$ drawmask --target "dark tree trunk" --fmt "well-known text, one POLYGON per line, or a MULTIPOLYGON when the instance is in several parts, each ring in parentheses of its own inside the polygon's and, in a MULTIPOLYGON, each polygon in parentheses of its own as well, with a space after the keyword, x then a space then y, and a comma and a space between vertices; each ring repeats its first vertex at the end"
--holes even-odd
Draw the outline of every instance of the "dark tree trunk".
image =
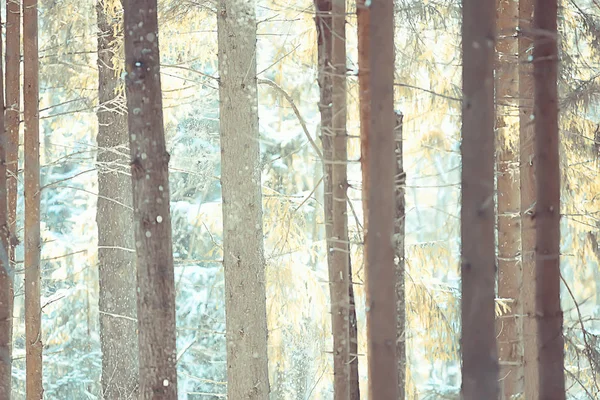
POLYGON ((560 175, 559 152, 558 103, 558 63, 557 0, 535 0, 533 25, 535 29, 533 57, 534 73, 534 100, 535 158, 537 162, 535 170, 537 202, 535 208, 536 236, 536 313, 538 324, 539 398, 546 400, 565 400, 564 363, 564 342, 562 329, 563 317, 560 301, 560 175))
POLYGON ((170 196, 168 174, 169 155, 166 150, 163 120, 157 14, 157 0, 125 0, 124 7, 126 86, 134 216, 134 230, 137 254, 137 307, 139 342, 139 374, 140 398, 171 400, 177 399, 176 337, 175 294, 170 207, 170 196))
MULTIPOLYGON (((20 64, 21 54, 20 50, 21 14, 21 2, 16 0, 8 0, 6 6, 7 13, 6 22, 6 65, 5 94, 6 102, 5 121, 6 135, 5 150, 7 177, 8 226, 10 234, 9 249, 9 275, 14 271, 13 267, 15 259, 16 235, 16 216, 18 183, 17 179, 18 167, 18 155, 20 112, 20 64)), ((14 280, 11 279, 10 284, 6 293, 7 308, 10 316, 9 341, 12 345, 12 326, 14 307, 14 280)), ((11 348, 9 348, 8 358, 12 356, 11 348)), ((7 398, 11 395, 9 386, 7 398)), ((10 381, 11 375, 6 378, 10 381)))
POLYGON ((496 268, 495 264, 494 151, 494 51, 496 2, 492 0, 464 0, 462 36, 463 63, 462 156, 461 256, 462 294, 461 342, 462 354, 462 395, 464 400, 497 399, 499 394, 498 377, 498 365, 495 332, 495 288, 496 268))
POLYGON ((333 343, 334 371, 334 400, 347 400, 350 396, 350 316, 349 311, 350 307, 349 288, 351 281, 349 270, 349 250, 347 212, 347 143, 346 120, 347 115, 346 50, 345 30, 346 24, 346 5, 345 0, 332 0, 332 57, 331 62, 333 70, 332 81, 332 181, 332 209, 331 252, 331 263, 329 267, 329 278, 333 343))
POLYGON ((369 6, 370 20, 377 23, 368 25, 364 32, 368 32, 368 42, 361 47, 361 51, 366 51, 368 55, 368 82, 364 88, 367 93, 369 116, 361 115, 361 120, 368 123, 367 137, 363 136, 363 150, 366 143, 366 171, 363 178, 367 184, 367 191, 363 186, 363 198, 367 200, 366 259, 365 273, 366 291, 368 368, 369 372, 369 400, 398 399, 398 381, 397 338, 398 331, 397 308, 396 266, 394 262, 395 248, 393 241, 395 230, 395 217, 397 209, 395 181, 398 165, 395 152, 396 144, 395 130, 396 122, 394 111, 394 12, 392 0, 372 2, 369 6), (371 52, 367 49, 378 49, 371 52))

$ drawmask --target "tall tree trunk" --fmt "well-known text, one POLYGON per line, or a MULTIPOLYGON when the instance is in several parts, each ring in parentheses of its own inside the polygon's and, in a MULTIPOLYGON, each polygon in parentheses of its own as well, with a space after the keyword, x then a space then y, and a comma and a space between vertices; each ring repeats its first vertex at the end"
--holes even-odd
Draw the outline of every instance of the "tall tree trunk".
POLYGON ((333 142, 332 175, 332 220, 333 224, 331 241, 332 261, 329 271, 333 342, 334 370, 334 400, 348 400, 350 395, 350 365, 349 310, 350 306, 349 287, 351 280, 348 261, 349 249, 347 215, 347 145, 346 122, 346 54, 345 26, 346 7, 345 0, 332 0, 332 64, 333 68, 332 87, 332 124, 333 142))
POLYGON ((97 113, 98 121, 98 195, 96 220, 98 228, 100 339, 102 352, 102 387, 104 399, 112 400, 137 398, 138 374, 138 345, 136 315, 136 273, 134 261, 135 243, 131 226, 133 222, 131 181, 126 172, 128 146, 127 117, 122 108, 122 104, 117 91, 120 85, 113 61, 118 44, 115 32, 121 25, 120 20, 111 20, 107 14, 105 0, 98 0, 96 7, 98 29, 99 108, 97 113))
MULTIPOLYGON (((333 138, 332 115, 332 79, 334 71, 332 69, 332 7, 331 0, 315 0, 316 15, 315 19, 318 38, 318 78, 320 89, 320 98, 319 107, 321 115, 321 130, 320 134, 323 150, 324 213, 327 248, 327 260, 330 273, 334 272, 333 265, 334 259, 333 252, 328 250, 334 247, 333 234, 333 187, 332 183, 333 173, 333 138)), ((358 368, 358 345, 355 300, 352 279, 352 269, 350 253, 348 254, 349 282, 348 286, 349 304, 349 364, 349 395, 351 400, 356 400, 360 399, 358 368)), ((332 282, 335 276, 330 276, 332 282)))
POLYGON ((461 258, 462 294, 462 384, 462 395, 464 400, 498 399, 498 365, 494 326, 495 286, 496 269, 495 265, 494 202, 494 72, 495 0, 464 0, 462 36, 463 62, 462 154, 461 258))
POLYGON ((398 389, 397 400, 404 400, 406 396, 406 390, 405 386, 406 378, 406 306, 405 283, 405 191, 406 175, 403 168, 403 115, 400 113, 396 113, 395 138, 395 153, 396 157, 395 184, 395 204, 396 208, 394 230, 395 263, 396 287, 397 338, 396 345, 396 357, 398 380, 398 389))
POLYGON ((4 96, 1 28, 0 24, 0 246, 0 364, 0 399, 10 399, 11 393, 11 377, 12 319, 13 293, 13 284, 14 274, 9 259, 10 250, 9 237, 8 201, 7 184, 7 160, 6 156, 9 143, 8 133, 5 129, 4 106, 4 96))
POLYGON ((533 94, 534 87, 533 76, 533 65, 531 61, 533 43, 531 29, 533 14, 533 0, 519 0, 519 33, 518 37, 519 71, 519 118, 520 178, 522 278, 519 302, 521 306, 522 322, 523 372, 523 392, 526 399, 537 399, 539 394, 537 334, 537 322, 535 316, 535 250, 536 236, 534 207, 536 202, 534 164, 534 149, 533 94))
POLYGON ((557 0, 535 0, 533 25, 535 29, 533 57, 534 73, 534 121, 536 166, 535 170, 537 203, 535 207, 536 231, 536 314, 538 323, 539 397, 545 400, 565 400, 564 363, 563 317, 560 301, 560 178, 558 112, 558 91, 557 87, 558 65, 557 0))
POLYGON ((40 264, 41 243, 40 226, 40 171, 39 138, 39 66, 38 43, 38 7, 37 0, 23 0, 23 7, 24 89, 24 127, 25 131, 24 152, 25 156, 24 169, 25 205, 25 261, 24 265, 25 269, 24 283, 25 289, 26 361, 26 395, 28 400, 37 400, 43 398, 42 374, 42 354, 41 307, 40 303, 41 289, 40 264))
POLYGON ((510 400, 512 396, 521 392, 522 359, 519 323, 521 322, 520 314, 519 293, 522 273, 521 269, 520 228, 519 158, 518 151, 518 63, 517 57, 518 52, 517 31, 519 9, 517 0, 496 0, 497 14, 496 73, 496 114, 497 146, 496 157, 497 183, 498 275, 498 297, 510 302, 510 311, 498 318, 496 322, 501 383, 501 400, 510 400))
POLYGON ((21 36, 21 0, 7 0, 6 35, 6 77, 5 81, 6 109, 5 124, 8 132, 7 159, 8 179, 7 183, 8 191, 8 202, 9 224, 11 236, 10 261, 14 262, 16 242, 16 218, 18 182, 17 178, 18 168, 18 156, 20 113, 20 86, 21 36))
POLYGON ((368 71, 370 77, 366 90, 368 94, 370 115, 368 122, 366 163, 367 163, 366 181, 368 190, 363 196, 367 199, 367 210, 368 228, 366 235, 367 256, 365 271, 366 291, 369 400, 398 399, 397 330, 396 272, 394 240, 396 207, 395 177, 397 169, 395 126, 396 118, 394 111, 394 29, 393 2, 389 0, 373 2, 369 5, 370 18, 375 22, 368 27, 368 43, 360 50, 377 49, 369 54, 368 71))
MULTIPOLYGON (((13 267, 15 259, 16 235, 16 216, 18 183, 17 179, 18 167, 18 154, 20 111, 20 59, 21 3, 17 0, 8 0, 6 6, 7 13, 6 22, 6 75, 5 84, 6 106, 5 117, 6 139, 5 147, 6 167, 8 175, 7 179, 8 215, 8 227, 10 234, 9 251, 9 271, 14 271, 13 267)), ((12 343, 12 326, 14 306, 14 281, 10 280, 6 299, 10 317, 9 324, 9 343, 12 343)), ((10 398, 10 387, 6 398, 10 398)), ((12 355, 10 347, 8 357, 12 355)), ((11 378, 10 373, 7 379, 11 378)))
POLYGON ((134 230, 137 254, 137 308, 139 340, 139 398, 173 400, 177 398, 176 338, 175 292, 168 171, 169 155, 166 150, 163 120, 158 31, 156 0, 125 0, 124 5, 126 87, 134 214, 134 230))
POLYGON ((365 265, 368 258, 368 246, 367 239, 369 227, 368 214, 369 216, 369 168, 368 161, 370 118, 371 97, 370 94, 370 50, 369 46, 370 36, 370 10, 365 0, 357 0, 356 7, 357 20, 358 58, 359 109, 360 129, 361 157, 360 157, 362 177, 362 197, 363 219, 363 258, 365 265))
POLYGON ((220 122, 223 217, 223 240, 226 310, 228 399, 268 399, 270 393, 268 370, 268 329, 267 325, 262 206, 257 87, 256 74, 256 31, 257 27, 254 1, 238 0, 220 0, 217 17, 219 72, 220 122))

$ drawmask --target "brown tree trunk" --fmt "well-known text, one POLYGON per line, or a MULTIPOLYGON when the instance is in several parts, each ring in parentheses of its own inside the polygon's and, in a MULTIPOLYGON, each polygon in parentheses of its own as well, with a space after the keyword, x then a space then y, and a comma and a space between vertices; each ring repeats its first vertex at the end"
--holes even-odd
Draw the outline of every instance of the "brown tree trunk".
POLYGON ((7 0, 6 35, 6 68, 5 91, 6 101, 5 124, 8 135, 8 142, 6 151, 8 175, 7 185, 8 189, 8 217, 11 236, 10 261, 14 262, 16 238, 16 219, 18 180, 17 182, 20 114, 20 69, 21 53, 20 49, 21 35, 21 0, 7 0))
POLYGON ((133 221, 131 180, 127 175, 128 145, 127 116, 122 110, 123 105, 117 91, 120 85, 113 61, 118 44, 115 29, 121 27, 120 20, 111 20, 107 14, 105 0, 98 0, 96 6, 98 29, 99 108, 97 113, 98 121, 98 195, 97 206, 99 289, 100 337, 102 353, 102 387, 104 400, 137 399, 138 373, 138 352, 136 296, 135 243, 131 229, 133 221))
MULTIPOLYGON (((5 94, 6 102, 5 121, 6 135, 5 152, 7 175, 8 226, 10 234, 9 248, 10 272, 15 260, 16 234, 16 216, 18 183, 17 179, 18 167, 18 154, 20 111, 20 62, 21 2, 16 0, 8 0, 6 6, 7 11, 6 24, 6 67, 5 94)), ((8 290, 7 305, 10 317, 9 343, 12 343, 12 326, 14 306, 14 281, 12 279, 8 290)), ((10 390, 7 397, 10 398, 10 390)), ((9 348, 9 358, 11 353, 9 348)), ((8 379, 10 380, 10 373, 8 379)))
POLYGON ((168 171, 169 155, 166 150, 163 120, 157 14, 157 0, 125 0, 124 5, 126 87, 134 214, 134 230, 137 254, 137 306, 139 341, 139 398, 173 400, 177 398, 176 338, 175 292, 168 171))
POLYGON ((405 189, 406 175, 403 168, 403 115, 400 113, 396 113, 395 138, 395 153, 396 157, 395 184, 395 204, 396 208, 394 230, 394 245, 395 253, 394 260, 395 264, 396 286, 397 339, 396 344, 396 357, 398 380, 398 389, 397 400, 404 400, 406 396, 406 390, 405 386, 406 378, 406 305, 405 282, 405 189))
POLYGON ((395 216, 397 209, 395 187, 395 177, 398 166, 395 153, 396 139, 395 134, 396 118, 394 112, 394 31, 393 2, 388 0, 373 2, 369 5, 370 18, 378 23, 370 24, 368 31, 368 43, 360 49, 378 49, 369 54, 368 73, 370 77, 367 89, 370 103, 370 116, 368 123, 366 162, 367 166, 366 179, 368 190, 363 196, 367 201, 368 229, 366 235, 367 256, 365 269, 367 324, 367 342, 369 381, 369 400, 398 399, 398 370, 396 347, 397 337, 396 266, 394 262, 395 251, 393 243, 395 228, 395 216))
POLYGON ((8 200, 7 185, 7 160, 6 156, 9 143, 8 133, 5 129, 4 107, 3 64, 2 55, 1 24, 0 27, 0 399, 10 399, 11 393, 11 370, 12 362, 11 358, 12 340, 12 322, 13 288, 14 273, 9 260, 10 249, 9 240, 8 200))
POLYGON ((227 390, 229 399, 268 399, 270 393, 268 370, 268 335, 266 303, 264 245, 263 240, 262 200, 260 158, 256 69, 256 23, 255 2, 244 0, 219 0, 217 19, 219 71, 221 162, 221 177, 223 209, 223 240, 227 345, 227 390))
POLYGON ((367 237, 369 224, 368 218, 369 202, 368 204, 369 182, 368 163, 370 116, 371 99, 370 94, 370 68, 369 64, 370 60, 369 42, 370 22, 370 11, 364 0, 357 0, 356 7, 357 21, 358 59, 359 107, 360 129, 361 153, 362 191, 363 225, 363 258, 366 262, 368 255, 367 237))
POLYGON ((41 246, 40 223, 40 177, 39 132, 39 71, 38 38, 38 9, 37 0, 23 0, 23 7, 24 87, 24 127, 25 131, 24 152, 25 230, 24 234, 25 242, 25 260, 24 264, 26 347, 26 396, 28 400, 37 400, 43 398, 42 374, 42 349, 41 312, 40 298, 41 292, 40 261, 41 246))
POLYGON ((347 145, 346 122, 346 54, 345 25, 346 7, 345 0, 332 0, 332 64, 333 68, 332 87, 332 129, 333 137, 332 180, 332 216, 333 222, 331 242, 332 260, 329 271, 333 342, 334 368, 334 400, 348 400, 350 395, 349 312, 350 305, 349 290, 350 281, 348 260, 349 249, 347 215, 347 145))
POLYGON ((496 153, 497 189, 498 269, 498 296, 509 303, 510 311, 497 318, 496 323, 500 369, 500 400, 509 400, 515 395, 521 392, 522 359, 519 322, 521 322, 520 314, 519 293, 522 273, 521 269, 520 228, 519 158, 518 151, 518 61, 516 56, 518 52, 517 32, 518 18, 518 0, 496 0, 497 14, 496 70, 496 111, 497 149, 496 153))
POLYGON ((495 265, 494 202, 494 70, 495 0, 464 0, 462 37, 463 63, 462 159, 461 255, 462 297, 462 389, 463 400, 498 399, 498 365, 494 326, 495 318, 495 285, 496 269, 495 265))
POLYGON ((356 5, 357 21, 358 57, 359 108, 361 149, 362 194, 363 193, 362 203, 363 211, 363 225, 365 240, 363 251, 363 256, 366 261, 368 250, 366 240, 366 236, 368 232, 368 213, 369 207, 368 203, 369 183, 368 179, 369 175, 368 168, 369 135, 370 115, 371 100, 370 91, 370 50, 369 46, 370 36, 370 8, 365 4, 365 0, 358 0, 356 5))
MULTIPOLYGON (((315 3, 316 15, 315 19, 318 37, 318 68, 320 92, 320 101, 319 105, 321 116, 321 130, 320 134, 323 150, 324 215, 327 246, 327 260, 330 272, 333 272, 333 252, 328 250, 334 247, 333 234, 333 187, 332 183, 333 159, 332 97, 332 37, 331 33, 332 25, 332 7, 331 0, 317 0, 315 3)), ((352 279, 352 269, 350 255, 348 254, 349 282, 348 286, 349 306, 349 355, 350 359, 349 372, 349 395, 351 400, 360 400, 358 369, 358 350, 357 325, 354 293, 352 279)), ((330 276, 332 282, 335 276, 330 276)))
POLYGON ((537 324, 535 317, 535 246, 536 238, 534 206, 536 202, 534 164, 534 123, 532 119, 533 111, 533 65, 530 60, 533 43, 531 32, 531 26, 533 15, 533 0, 519 0, 519 30, 518 41, 519 75, 519 116, 520 180, 521 226, 522 276, 519 301, 523 318, 522 325, 523 368, 523 392, 526 399, 537 399, 539 391, 538 369, 537 324))
POLYGON ((563 317, 560 301, 560 178, 558 112, 558 90, 557 86, 558 66, 557 0, 535 0, 533 25, 535 29, 533 57, 534 73, 534 119, 536 165, 535 172, 537 183, 536 187, 537 203, 535 207, 536 237, 536 313, 538 324, 539 398, 546 400, 565 400, 564 363, 563 317))

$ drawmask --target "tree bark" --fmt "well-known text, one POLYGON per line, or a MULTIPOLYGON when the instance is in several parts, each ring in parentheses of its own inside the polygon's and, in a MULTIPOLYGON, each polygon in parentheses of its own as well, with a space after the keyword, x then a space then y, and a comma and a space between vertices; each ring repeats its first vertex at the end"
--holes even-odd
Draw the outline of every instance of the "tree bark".
POLYGON ((564 363, 563 317, 560 301, 560 175, 559 152, 558 103, 558 90, 557 86, 558 66, 557 0, 535 0, 533 25, 535 29, 533 57, 534 73, 534 106, 535 154, 537 163, 535 171, 537 183, 536 187, 537 203, 535 208, 536 230, 536 314, 538 322, 539 398, 546 400, 565 400, 564 363))
POLYGON ((256 72, 256 31, 257 27, 254 1, 236 0, 220 0, 217 17, 219 70, 220 122, 223 217, 223 240, 227 342, 227 390, 229 399, 269 399, 269 387, 267 342, 268 336, 265 279, 265 263, 263 237, 262 204, 257 89, 256 72))
POLYGON ((464 0, 462 36, 463 62, 462 157, 461 255, 462 295, 462 315, 461 319, 462 333, 461 344, 463 361, 462 368, 462 395, 464 400, 498 399, 498 365, 494 326, 495 316, 495 286, 496 268, 495 264, 494 203, 494 72, 495 0, 464 0))
POLYGON ((7 184, 7 160, 6 156, 9 143, 8 133, 5 129, 4 103, 3 66, 2 58, 1 21, 0 17, 0 246, 0 364, 0 399, 10 399, 11 394, 12 340, 12 317, 14 272, 9 260, 10 249, 9 238, 8 201, 7 184))
POLYGON ((509 303, 510 311, 497 318, 496 323, 500 369, 500 400, 509 400, 521 391, 522 377, 522 362, 520 332, 519 324, 521 320, 520 315, 519 293, 522 274, 521 267, 520 228, 519 156, 518 151, 518 71, 518 44, 516 35, 519 15, 518 0, 496 0, 497 14, 496 70, 496 111, 497 149, 496 154, 497 190, 498 270, 498 296, 509 303))
MULTIPOLYGON (((332 7, 331 0, 316 0, 315 4, 316 14, 315 20, 318 37, 318 78, 320 89, 320 98, 319 107, 321 115, 321 130, 320 135, 323 151, 324 216, 327 246, 327 259, 329 271, 333 274, 333 252, 328 250, 334 247, 333 234, 333 187, 332 183, 333 173, 333 138, 332 115, 332 79, 333 75, 332 64, 332 7)), ((351 400, 356 400, 360 399, 358 368, 358 345, 355 300, 352 279, 352 269, 350 253, 348 254, 349 282, 348 286, 349 306, 349 355, 350 359, 349 372, 349 395, 351 400)), ((330 275, 329 280, 333 281, 336 277, 330 275)))
POLYGON ((370 100, 366 160, 367 166, 366 179, 368 191, 365 195, 368 206, 367 214, 368 230, 366 234, 367 256, 365 270, 367 322, 367 336, 369 387, 369 400, 398 399, 398 363, 396 350, 398 329, 397 312, 397 296, 394 234, 395 234, 395 217, 397 211, 395 181, 398 165, 395 152, 396 144, 395 130, 396 122, 394 111, 394 19, 393 0, 373 2, 369 6, 370 19, 378 23, 370 24, 368 31, 368 44, 362 48, 377 49, 369 54, 368 72, 370 76, 367 89, 370 100))
POLYGON ((332 87, 332 122, 333 144, 332 173, 332 219, 333 224, 331 242, 332 262, 329 269, 333 343, 334 369, 334 400, 348 400, 350 395, 350 339, 349 334, 350 324, 349 307, 350 309, 349 286, 351 284, 348 261, 349 249, 347 215, 347 165, 346 100, 346 51, 345 28, 346 5, 344 0, 332 0, 332 64, 333 68, 332 87))
POLYGON ((38 43, 38 5, 37 0, 23 0, 24 93, 24 154, 25 228, 24 232, 25 244, 25 274, 24 278, 25 294, 26 358, 26 399, 31 400, 43 399, 42 372, 42 354, 41 307, 40 301, 41 291, 40 262, 41 245, 40 224, 40 170, 39 147, 39 66, 38 43))
POLYGON ((177 398, 175 291, 168 172, 169 155, 166 150, 163 121, 158 32, 156 0, 125 0, 124 5, 126 88, 134 214, 134 230, 137 254, 137 281, 138 285, 137 306, 139 341, 139 398, 173 400, 177 398))
POLYGON ((537 324, 535 317, 535 244, 536 240, 535 217, 536 190, 534 146, 533 99, 533 65, 531 61, 533 42, 531 34, 531 26, 533 15, 533 0, 519 0, 519 21, 518 50, 519 58, 519 114, 520 180, 522 275, 519 301, 522 311, 523 383, 523 392, 526 399, 537 399, 539 391, 538 369, 537 324))
POLYGON ((97 113, 98 121, 98 195, 96 220, 98 228, 99 305, 100 321, 100 338, 102 353, 102 387, 104 399, 113 400, 138 398, 138 352, 136 296, 135 243, 131 229, 133 222, 131 181, 127 174, 128 145, 127 116, 122 110, 122 101, 117 92, 120 84, 113 62, 117 45, 116 29, 121 27, 120 20, 111 20, 107 14, 105 0, 98 0, 96 7, 98 29, 99 108, 97 113))
POLYGON ((361 156, 362 188, 363 228, 363 260, 368 260, 368 250, 367 239, 369 227, 368 217, 369 213, 369 169, 368 161, 370 117, 371 98, 370 93, 370 49, 369 45, 370 37, 370 11, 364 0, 357 0, 356 6, 357 22, 358 56, 359 109, 360 129, 361 156))
POLYGON ((8 177, 7 183, 8 191, 8 216, 11 239, 10 258, 11 262, 15 262, 16 232, 16 219, 18 180, 17 181, 20 114, 20 88, 21 34, 21 0, 7 0, 6 35, 6 67, 5 92, 6 100, 5 123, 8 134, 8 142, 6 150, 8 177))
MULTIPOLYGON (((20 62, 21 2, 16 0, 8 0, 6 6, 7 11, 6 24, 6 63, 5 96, 6 100, 5 123, 5 153, 7 176, 8 228, 10 236, 8 252, 10 265, 8 265, 9 276, 14 272, 13 266, 15 261, 16 233, 16 216, 18 183, 17 179, 18 167, 18 154, 20 111, 20 62)), ((8 341, 12 346, 12 333, 14 304, 14 280, 11 278, 6 292, 6 306, 9 314, 9 334, 8 341)), ((12 347, 10 346, 8 352, 9 362, 12 355, 12 347)), ((6 398, 10 399, 11 395, 10 386, 9 387, 6 398)), ((9 386, 11 378, 10 372, 7 377, 9 386)), ((1 370, 0 375, 5 374, 1 370)))
POLYGON ((398 381, 398 387, 397 400, 404 400, 406 396, 406 390, 405 386, 406 378, 406 305, 405 282, 405 191, 406 175, 403 168, 403 115, 400 113, 396 113, 395 138, 395 147, 396 165, 395 176, 395 204, 396 208, 394 230, 394 246, 395 252, 394 261, 395 265, 396 287, 397 338, 396 345, 396 357, 398 381))

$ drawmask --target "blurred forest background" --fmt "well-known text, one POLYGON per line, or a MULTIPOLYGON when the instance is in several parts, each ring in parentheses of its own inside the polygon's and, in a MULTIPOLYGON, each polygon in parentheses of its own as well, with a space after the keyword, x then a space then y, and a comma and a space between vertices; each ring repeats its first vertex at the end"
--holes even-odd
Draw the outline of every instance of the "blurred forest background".
MULTIPOLYGON (((313 1, 257 0, 258 38, 257 48, 258 78, 275 81, 292 99, 301 116, 301 122, 281 91, 259 83, 259 103, 269 337, 269 371, 273 399, 332 399, 332 343, 321 179, 324 171, 300 124, 305 124, 311 136, 317 139, 320 121, 315 14, 313 1)), ((406 219, 407 399, 458 398, 460 387, 460 234, 461 12, 459 0, 395 0, 396 81, 394 106, 404 114, 404 169, 406 173, 406 219)), ((96 142, 98 95, 96 2, 92 0, 46 0, 39 3, 42 259, 42 317, 45 397, 49 399, 100 399, 101 357, 99 331, 96 207, 98 191, 96 157, 100 150, 96 142)), ((216 4, 205 0, 159 0, 159 20, 164 119, 170 163, 171 202, 176 285, 178 383, 179 399, 218 399, 226 397, 226 362, 220 178, 216 4)), ((569 287, 562 287, 568 399, 600 399, 598 373, 600 366, 600 250, 598 243, 600 204, 600 5, 594 0, 563 0, 559 11, 562 181, 561 268, 569 287)), ((366 384, 365 319, 362 260, 362 218, 355 3, 347 3, 348 90, 349 223, 359 337, 359 374, 362 387, 366 384)), ((25 344, 22 267, 18 266, 15 284, 13 394, 15 400, 25 397, 25 344)), ((103 1, 108 16, 122 18, 120 0, 103 1)), ((497 315, 506 313, 511 304, 497 300, 497 315)), ((24 249, 18 245, 16 259, 22 266, 24 249)), ((17 236, 21 237, 23 221, 19 218, 17 236)), ((19 216, 24 207, 19 195, 19 216)), ((114 72, 123 79, 122 69, 114 72)))

